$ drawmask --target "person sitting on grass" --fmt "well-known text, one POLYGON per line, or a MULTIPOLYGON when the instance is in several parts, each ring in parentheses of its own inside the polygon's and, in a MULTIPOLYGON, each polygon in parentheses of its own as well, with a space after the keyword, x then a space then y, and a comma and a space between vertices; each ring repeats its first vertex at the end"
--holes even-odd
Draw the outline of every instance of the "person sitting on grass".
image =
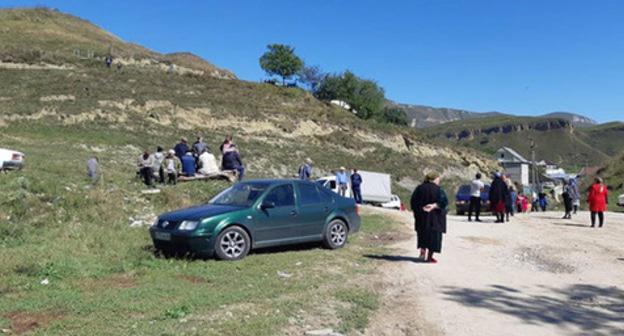
POLYGON ((187 177, 194 177, 196 173, 195 158, 194 160, 193 155, 190 151, 188 152, 182 156, 181 160, 182 170, 182 175, 186 176, 187 177))
POLYGON ((237 148, 235 144, 230 144, 224 152, 223 156, 222 165, 222 170, 233 170, 237 171, 238 175, 238 179, 239 181, 243 179, 245 170, 239 153, 237 148))
POLYGON ((215 156, 206 150, 205 150, 200 154, 198 158, 199 166, 199 173, 205 175, 214 175, 219 173, 219 168, 218 168, 215 156))

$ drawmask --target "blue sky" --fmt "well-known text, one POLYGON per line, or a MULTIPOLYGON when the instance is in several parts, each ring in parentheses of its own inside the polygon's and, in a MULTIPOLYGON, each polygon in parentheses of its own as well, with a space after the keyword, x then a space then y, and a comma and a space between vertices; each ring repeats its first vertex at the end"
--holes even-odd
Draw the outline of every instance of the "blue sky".
POLYGON ((232 70, 242 79, 256 81, 265 77, 257 62, 269 42, 291 44, 307 63, 319 66, 327 72, 336 72, 348 69, 363 77, 375 80, 385 88, 387 97, 399 102, 482 111, 499 111, 516 114, 534 115, 555 111, 569 111, 584 114, 601 122, 624 119, 624 1, 614 0, 587 1, 565 0, 555 1, 519 0, 426 0, 382 1, 369 0, 279 1, 166 1, 162 0, 104 1, 37 0, 33 1, 2 0, 0 7, 45 5, 82 17, 112 32, 126 41, 134 42, 160 52, 190 51, 219 66, 232 70))

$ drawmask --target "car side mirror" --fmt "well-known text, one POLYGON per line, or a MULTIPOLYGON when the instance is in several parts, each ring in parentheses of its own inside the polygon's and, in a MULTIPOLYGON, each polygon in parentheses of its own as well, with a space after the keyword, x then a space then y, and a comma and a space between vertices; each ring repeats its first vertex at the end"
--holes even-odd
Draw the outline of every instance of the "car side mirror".
POLYGON ((270 208, 275 208, 276 206, 274 202, 267 201, 263 201, 261 205, 260 206, 261 210, 272 209, 270 208))

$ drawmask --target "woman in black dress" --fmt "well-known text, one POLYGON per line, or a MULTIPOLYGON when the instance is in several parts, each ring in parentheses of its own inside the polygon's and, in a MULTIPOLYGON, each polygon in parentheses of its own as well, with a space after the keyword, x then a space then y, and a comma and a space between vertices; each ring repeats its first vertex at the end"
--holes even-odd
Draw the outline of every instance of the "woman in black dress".
POLYGON ((431 172, 426 175, 423 183, 416 188, 411 197, 411 205, 415 220, 415 229, 417 233, 418 247, 420 250, 420 258, 435 264, 437 260, 433 258, 434 253, 441 253, 442 236, 446 231, 446 216, 448 203, 448 199, 443 189, 439 186, 440 182, 440 175, 435 172, 431 172))

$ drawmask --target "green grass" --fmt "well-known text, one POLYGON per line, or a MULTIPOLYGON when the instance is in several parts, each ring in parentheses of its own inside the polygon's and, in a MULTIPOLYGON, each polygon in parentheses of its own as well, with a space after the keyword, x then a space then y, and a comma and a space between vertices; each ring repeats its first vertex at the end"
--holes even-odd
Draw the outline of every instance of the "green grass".
POLYGON ((0 175, 1 192, 8 195, 2 206, 3 211, 10 210, 0 218, 2 227, 0 285, 0 327, 10 328, 10 313, 54 315, 48 324, 34 330, 34 334, 68 334, 77 335, 128 334, 215 335, 275 335, 295 320, 336 311, 341 318, 323 325, 345 331, 362 330, 375 307, 377 294, 360 286, 354 291, 353 286, 374 272, 373 265, 362 255, 383 250, 379 243, 372 243, 367 237, 380 230, 395 230, 396 224, 382 217, 370 216, 364 218, 362 233, 353 236, 347 248, 335 252, 314 247, 308 249, 252 254, 240 262, 222 262, 207 260, 166 259, 155 257, 150 249, 151 243, 146 228, 130 228, 126 217, 146 205, 151 206, 158 212, 206 199, 223 187, 223 183, 182 184, 174 187, 177 199, 173 200, 165 193, 146 200, 136 194, 140 186, 133 182, 127 182, 132 189, 121 192, 111 191, 107 188, 84 189, 85 180, 73 192, 62 192, 50 198, 56 183, 37 182, 28 170, 0 175), (291 278, 283 279, 276 275, 278 271, 293 274, 291 278), (49 279, 49 285, 40 284, 43 279, 49 279))
MULTIPOLYGON (((352 237, 348 248, 332 252, 316 247, 271 253, 252 254, 240 262, 225 262, 158 258, 153 255, 147 228, 130 228, 132 220, 205 201, 227 185, 223 182, 189 183, 163 188, 161 194, 145 196, 139 192, 144 187, 134 176, 134 161, 142 146, 176 140, 157 136, 147 142, 139 133, 111 129, 104 126, 78 127, 17 123, 18 127, 6 128, 0 137, 4 147, 18 148, 27 154, 27 166, 21 171, 0 174, 0 251, 0 294, 0 328, 10 328, 16 314, 37 319, 42 326, 31 331, 34 335, 53 334, 91 335, 105 334, 236 335, 275 335, 285 328, 303 330, 309 320, 316 327, 329 327, 350 333, 364 328, 378 300, 375 292, 359 284, 368 282, 375 272, 374 265, 363 255, 383 252, 383 242, 372 238, 382 232, 397 230, 397 224, 380 216, 364 216, 362 232, 352 237), (93 188, 84 173, 84 161, 97 150, 104 173, 102 183, 93 188), (291 278, 281 279, 277 271, 293 274, 291 278), (40 283, 48 278, 48 286, 40 283)), ((241 147, 252 151, 261 144, 242 142, 241 147)))

